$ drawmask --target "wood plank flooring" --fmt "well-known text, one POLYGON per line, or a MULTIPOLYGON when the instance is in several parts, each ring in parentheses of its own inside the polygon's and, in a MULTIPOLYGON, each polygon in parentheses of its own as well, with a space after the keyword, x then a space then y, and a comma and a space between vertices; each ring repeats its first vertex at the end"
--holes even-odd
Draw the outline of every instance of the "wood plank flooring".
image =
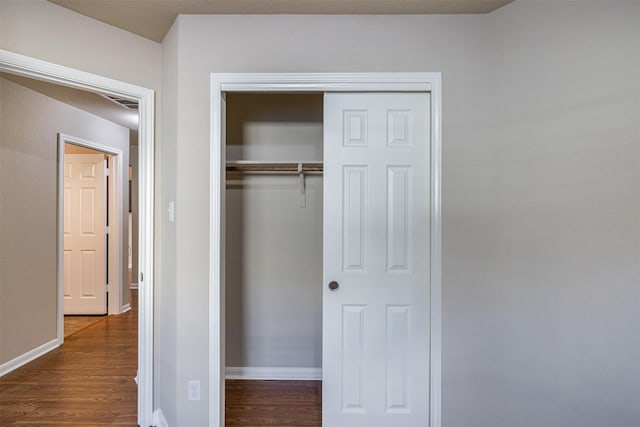
MULTIPOLYGON (((66 339, 63 346, 28 364, 0 378, 0 426, 82 426, 87 427, 110 426, 137 426, 137 387, 133 379, 137 369, 137 309, 119 316, 109 316, 66 339)), ((137 291, 132 291, 132 307, 137 307, 137 291)))
POLYGON ((64 335, 65 339, 70 336, 92 325, 97 322, 106 319, 107 315, 101 316, 88 316, 68 315, 64 315, 64 335))
MULTIPOLYGON (((110 316, 66 338, 64 346, 0 378, 0 427, 53 426, 76 426, 91 427, 114 426, 137 426, 137 388, 133 379, 137 369, 137 309, 119 316, 110 316)), ((226 427, 237 427, 276 426, 321 427, 321 381, 250 381, 228 380, 226 384, 226 427)), ((132 307, 137 307, 137 291, 132 291, 132 307)))
POLYGON ((226 427, 284 426, 309 427, 321 427, 321 381, 263 381, 227 380, 225 385, 226 397, 226 427))

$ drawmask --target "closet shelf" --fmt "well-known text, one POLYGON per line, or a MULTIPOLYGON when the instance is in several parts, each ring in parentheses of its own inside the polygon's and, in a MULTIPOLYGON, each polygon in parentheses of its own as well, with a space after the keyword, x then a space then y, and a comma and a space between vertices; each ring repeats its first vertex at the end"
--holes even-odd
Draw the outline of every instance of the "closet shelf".
POLYGON ((226 161, 226 171, 234 173, 270 174, 323 174, 323 162, 283 162, 261 161, 226 161))

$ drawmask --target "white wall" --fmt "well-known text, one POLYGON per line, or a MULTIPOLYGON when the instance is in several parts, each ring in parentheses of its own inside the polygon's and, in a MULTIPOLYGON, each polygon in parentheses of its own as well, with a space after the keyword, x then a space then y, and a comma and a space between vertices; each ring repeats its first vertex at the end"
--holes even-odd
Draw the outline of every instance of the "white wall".
MULTIPOLYGON (((322 177, 309 175, 305 179, 305 207, 300 207, 299 176, 229 174, 227 178, 226 201, 226 367, 303 367, 320 368, 322 363, 322 177)), ((322 161, 323 127, 323 95, 280 95, 228 94, 227 99, 227 160, 292 161, 322 161)))
MULTIPOLYGON (((0 364, 7 362, 35 348, 56 338, 57 280, 56 252, 57 206, 56 202, 57 184, 57 134, 62 133, 123 150, 124 164, 128 163, 129 130, 125 128, 67 105, 9 81, 0 78, 0 183, 0 236, 1 253, 0 262, 0 290, 2 297, 0 304, 0 364)), ((128 226, 127 215, 121 217, 126 235, 128 226)), ((126 261, 126 254, 122 255, 122 262, 126 261)), ((126 284, 126 273, 121 278, 126 284)), ((125 186, 125 200, 128 194, 125 186)))

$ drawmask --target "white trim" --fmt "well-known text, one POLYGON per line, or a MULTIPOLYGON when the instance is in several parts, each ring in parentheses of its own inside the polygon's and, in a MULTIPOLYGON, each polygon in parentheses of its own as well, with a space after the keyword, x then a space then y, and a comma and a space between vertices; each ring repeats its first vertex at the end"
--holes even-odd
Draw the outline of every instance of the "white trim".
POLYGON ((131 306, 130 303, 128 303, 121 306, 120 314, 123 314, 131 310, 131 306))
POLYGON ((432 77, 433 81, 431 92, 432 114, 431 179, 431 246, 430 321, 430 367, 429 371, 430 383, 430 427, 441 427, 441 410, 442 386, 441 382, 442 370, 442 278, 441 270, 442 266, 442 161, 442 91, 441 74, 437 73, 432 77))
POLYGON ((130 290, 137 290, 139 289, 138 284, 139 283, 131 283, 129 287, 130 290))
POLYGON ((322 380, 322 368, 306 368, 284 367, 226 367, 226 379, 249 380, 322 380))
POLYGON ((226 154, 225 145, 221 142, 223 137, 226 109, 221 88, 221 76, 211 74, 211 92, 210 165, 210 241, 209 280, 209 324, 210 328, 209 345, 209 381, 210 385, 209 400, 209 427, 223 427, 225 423, 225 389, 224 385, 225 373, 225 317, 224 313, 225 287, 220 285, 224 282, 224 228, 220 226, 224 220, 224 198, 221 193, 225 183, 225 176, 223 172, 222 163, 226 161, 226 154))
POLYGON ((29 351, 1 365, 0 366, 0 377, 1 377, 47 353, 59 347, 58 339, 56 338, 29 351))
POLYGON ((442 261, 441 248, 441 157, 442 135, 442 94, 441 73, 335 73, 307 74, 286 73, 246 74, 211 73, 210 181, 210 278, 209 283, 210 295, 209 378, 211 390, 209 396, 210 427, 220 427, 224 425, 224 344, 225 334, 224 297, 224 251, 223 207, 225 178, 222 165, 225 160, 225 154, 222 138, 224 121, 223 94, 229 92, 321 92, 362 91, 430 92, 432 105, 431 192, 431 272, 430 295, 431 310, 430 337, 430 427, 441 427, 441 306, 442 302, 441 265, 442 261))
POLYGON ((63 223, 64 217, 64 165, 60 165, 64 157, 64 143, 59 132, 57 143, 57 183, 56 206, 57 217, 56 224, 56 294, 57 298, 56 309, 56 338, 58 345, 64 344, 64 293, 63 289, 64 283, 64 269, 63 264, 64 242, 63 234, 64 232, 64 227, 63 223))
POLYGON ((153 414, 153 423, 152 425, 156 427, 169 427, 169 425, 165 418, 163 413, 161 409, 157 409, 153 414))
POLYGON ((302 73, 216 73, 211 76, 218 82, 221 92, 272 92, 276 91, 295 92, 329 92, 333 91, 340 92, 352 91, 369 92, 381 91, 414 92, 427 92, 432 90, 432 79, 436 73, 302 73))
POLYGON ((139 211, 139 271, 144 272, 144 281, 141 285, 139 297, 138 370, 139 385, 138 390, 138 423, 144 427, 151 425, 153 410, 153 270, 154 249, 153 245, 154 213, 154 122, 155 96, 152 90, 78 70, 29 57, 0 49, 0 71, 29 77, 57 84, 138 101, 139 105, 139 211))

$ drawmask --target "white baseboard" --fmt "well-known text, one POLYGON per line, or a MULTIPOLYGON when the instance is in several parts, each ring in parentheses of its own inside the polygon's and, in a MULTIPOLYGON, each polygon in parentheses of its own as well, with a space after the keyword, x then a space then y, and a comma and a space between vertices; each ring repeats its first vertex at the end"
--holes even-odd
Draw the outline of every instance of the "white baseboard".
POLYGON ((138 288, 138 283, 131 283, 129 287, 130 290, 137 290, 138 288))
POLYGON ((153 423, 154 427, 169 427, 161 409, 157 409, 153 414, 153 423))
POLYGON ((0 366, 0 377, 1 377, 18 368, 43 355, 60 346, 57 338, 52 340, 35 348, 30 351, 7 362, 1 365, 0 366))
POLYGON ((121 308, 120 314, 123 314, 131 310, 131 306, 130 303, 124 304, 121 308))
POLYGON ((226 379, 258 380, 322 380, 322 368, 304 368, 282 367, 226 367, 226 379))

